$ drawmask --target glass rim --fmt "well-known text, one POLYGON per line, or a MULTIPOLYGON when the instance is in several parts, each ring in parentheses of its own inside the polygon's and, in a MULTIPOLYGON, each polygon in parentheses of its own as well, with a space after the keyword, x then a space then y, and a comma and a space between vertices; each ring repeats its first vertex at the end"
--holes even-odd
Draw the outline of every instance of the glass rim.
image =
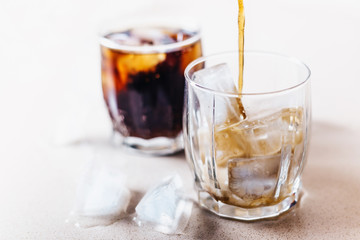
POLYGON ((231 97, 251 96, 268 95, 277 94, 285 92, 296 89, 306 84, 310 80, 311 72, 310 68, 306 64, 300 60, 296 58, 274 52, 251 50, 253 51, 244 51, 244 54, 258 54, 263 55, 280 57, 287 60, 287 61, 292 62, 304 68, 307 73, 303 80, 296 84, 290 87, 285 88, 274 91, 262 92, 251 92, 247 93, 229 92, 217 90, 212 89, 207 87, 202 84, 197 83, 190 77, 189 72, 193 67, 210 59, 214 59, 228 55, 232 55, 241 51, 229 51, 218 53, 213 54, 206 56, 201 57, 191 62, 186 68, 184 73, 186 81, 193 86, 204 91, 215 94, 220 95, 231 97))
POLYGON ((147 18, 142 19, 134 21, 129 21, 125 23, 121 26, 120 25, 112 28, 107 29, 107 31, 102 31, 98 33, 98 36, 100 45, 111 49, 135 53, 149 54, 154 53, 165 53, 175 51, 184 47, 192 44, 200 40, 202 32, 199 24, 190 17, 186 17, 176 18, 166 22, 162 23, 166 17, 150 17, 147 22, 147 18), (183 40, 173 43, 157 45, 151 45, 129 46, 131 45, 117 43, 105 37, 108 34, 115 31, 121 31, 126 30, 133 27, 143 27, 145 28, 150 27, 167 28, 172 27, 181 29, 187 31, 191 32, 193 35, 187 39, 183 40))

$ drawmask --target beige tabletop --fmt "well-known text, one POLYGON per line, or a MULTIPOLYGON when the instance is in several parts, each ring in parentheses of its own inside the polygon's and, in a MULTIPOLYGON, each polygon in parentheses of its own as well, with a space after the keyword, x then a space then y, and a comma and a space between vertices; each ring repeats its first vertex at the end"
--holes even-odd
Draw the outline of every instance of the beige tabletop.
POLYGON ((191 1, 155 0, 52 1, 38 0, 30 1, 18 0, 2 2, 0 9, 0 158, 0 239, 8 240, 35 239, 215 239, 360 239, 360 147, 359 143, 360 133, 359 94, 360 80, 360 4, 354 0, 273 0, 249 0, 245 5, 247 12, 246 48, 273 51, 298 57, 308 64, 312 70, 313 122, 310 152, 303 176, 303 193, 300 202, 294 210, 278 219, 248 223, 220 218, 194 205, 188 225, 181 235, 167 235, 145 228, 140 228, 128 217, 111 225, 91 228, 78 228, 66 221, 74 204, 77 187, 88 162, 96 160, 106 165, 115 165, 128 175, 128 185, 133 194, 130 210, 134 207, 146 191, 167 176, 178 173, 183 181, 186 194, 195 200, 192 175, 183 154, 167 157, 148 157, 128 153, 110 145, 111 127, 101 94, 100 82, 99 51, 96 34, 102 21, 111 18, 128 16, 135 12, 143 14, 157 14, 164 11, 171 15, 184 13, 197 16, 203 28, 203 45, 206 54, 236 49, 236 1, 204 0, 191 1))

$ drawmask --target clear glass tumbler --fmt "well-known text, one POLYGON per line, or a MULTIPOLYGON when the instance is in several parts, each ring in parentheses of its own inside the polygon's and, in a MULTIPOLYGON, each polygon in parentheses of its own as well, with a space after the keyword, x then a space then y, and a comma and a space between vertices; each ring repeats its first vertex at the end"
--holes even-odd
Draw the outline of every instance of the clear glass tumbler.
POLYGON ((100 38, 101 52, 101 70, 103 95, 112 121, 115 135, 120 137, 121 144, 126 147, 144 153, 159 155, 171 154, 183 149, 182 121, 185 78, 183 74, 186 67, 190 62, 202 56, 200 33, 198 25, 188 18, 169 18, 143 17, 135 19, 127 19, 116 22, 103 31, 100 38))
POLYGON ((255 220, 277 216, 291 209, 299 199, 299 190, 301 186, 301 175, 307 156, 311 118, 310 69, 297 59, 265 52, 244 52, 245 63, 241 94, 239 88, 239 52, 230 52, 196 59, 185 69, 186 87, 183 124, 186 156, 193 171, 200 205, 220 216, 242 220, 255 220))

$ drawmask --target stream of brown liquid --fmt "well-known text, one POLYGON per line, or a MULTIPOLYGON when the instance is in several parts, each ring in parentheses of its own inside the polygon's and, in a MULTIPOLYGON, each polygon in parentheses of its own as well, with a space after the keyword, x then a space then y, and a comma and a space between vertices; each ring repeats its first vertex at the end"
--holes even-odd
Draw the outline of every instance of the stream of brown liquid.
POLYGON ((239 38, 238 36, 239 55, 239 77, 238 81, 239 85, 239 93, 243 92, 242 91, 243 83, 243 78, 244 58, 244 36, 245 18, 244 11, 243 0, 238 0, 238 6, 239 10, 238 15, 238 32, 239 38))
MULTIPOLYGON (((243 83, 243 79, 244 59, 244 36, 245 20, 244 9, 243 0, 238 0, 238 36, 239 56, 239 69, 238 86, 238 90, 240 94, 242 93, 243 83)), ((237 98, 238 103, 240 110, 240 112, 244 120, 246 117, 246 113, 240 98, 237 98)))

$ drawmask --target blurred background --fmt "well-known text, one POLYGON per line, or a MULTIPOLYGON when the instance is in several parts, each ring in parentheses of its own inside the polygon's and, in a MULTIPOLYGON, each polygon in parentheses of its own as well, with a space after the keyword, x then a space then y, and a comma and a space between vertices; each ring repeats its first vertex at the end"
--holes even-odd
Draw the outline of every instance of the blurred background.
MULTIPOLYGON (((14 146, 34 140, 33 136, 43 136, 45 140, 67 141, 82 135, 91 135, 108 134, 110 127, 101 94, 100 75, 100 57, 97 34, 101 26, 111 19, 119 19, 134 15, 158 14, 163 15, 189 15, 198 19, 203 30, 203 43, 205 55, 237 48, 237 1, 201 0, 140 0, 67 1, 44 0, 22 1, 3 1, 0 10, 0 66, 1 71, 0 104, 3 114, 0 127, 2 146, 14 146)), ((358 68, 360 49, 360 3, 355 0, 272 0, 245 0, 246 16, 245 49, 272 51, 296 57, 308 64, 312 71, 313 101, 313 118, 319 121, 331 121, 351 127, 356 127, 360 117, 355 108, 358 92, 360 74, 358 68)))
MULTIPOLYGON (((2 166, 0 170, 0 188, 13 194, 11 200, 1 200, 0 209, 5 216, 10 216, 15 205, 8 206, 21 196, 27 196, 29 205, 20 204, 21 214, 34 214, 29 208, 31 201, 53 201, 60 194, 46 195, 40 200, 39 195, 57 186, 69 197, 72 193, 65 188, 73 185, 73 180, 67 181, 65 176, 75 176, 79 168, 75 160, 77 156, 61 152, 54 153, 50 147, 85 140, 108 139, 111 133, 110 121, 102 98, 100 74, 100 54, 97 34, 101 26, 111 19, 143 14, 190 15, 199 20, 203 30, 203 45, 205 55, 237 49, 237 0, 95 0, 91 1, 77 0, 30 0, 1 1, 0 14, 0 156, 2 166), (42 183, 47 179, 56 185, 48 186, 42 183), (37 187, 25 189, 26 181, 37 187)), ((245 50, 261 50, 277 52, 299 58, 307 64, 312 71, 313 114, 314 128, 322 124, 329 125, 359 134, 360 126, 360 115, 357 107, 360 85, 360 1, 354 0, 244 0, 246 17, 245 50)))

